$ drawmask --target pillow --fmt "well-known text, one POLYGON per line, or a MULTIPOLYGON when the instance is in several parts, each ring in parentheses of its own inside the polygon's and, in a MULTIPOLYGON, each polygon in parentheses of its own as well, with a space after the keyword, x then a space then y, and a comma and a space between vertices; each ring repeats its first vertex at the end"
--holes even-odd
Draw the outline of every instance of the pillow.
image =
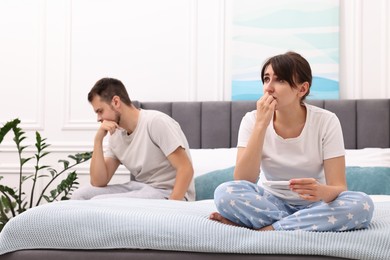
POLYGON ((228 181, 232 181, 233 180, 234 166, 231 166, 231 167, 224 169, 213 171, 202 175, 195 178, 195 182, 196 200, 214 199, 214 192, 217 187, 218 186, 223 183, 228 181))
POLYGON ((348 190, 355 191, 361 191, 367 194, 372 195, 390 195, 390 167, 346 167, 346 176, 347 180, 348 190))

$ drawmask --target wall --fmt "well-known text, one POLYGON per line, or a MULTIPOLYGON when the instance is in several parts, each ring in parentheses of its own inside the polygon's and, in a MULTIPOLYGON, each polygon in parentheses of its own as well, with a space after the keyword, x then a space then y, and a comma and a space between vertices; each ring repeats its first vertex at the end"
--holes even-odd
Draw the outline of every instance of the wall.
MULTIPOLYGON (((146 101, 183 101, 230 100, 229 26, 232 2, 220 0, 211 1, 201 0, 131 0, 63 0, 59 1, 37 0, 1 0, 0 5, 0 76, 2 80, 0 102, 0 123, 19 117, 28 137, 24 144, 31 145, 26 149, 27 155, 32 155, 35 150, 33 146, 35 132, 37 129, 50 145, 51 157, 47 159, 51 165, 68 154, 92 150, 92 139, 97 128, 96 117, 86 99, 87 92, 98 79, 108 76, 120 78, 128 88, 131 98, 146 101)), ((390 98, 390 52, 388 47, 390 43, 390 3, 385 0, 342 0, 340 4, 340 80, 341 98, 390 98)), ((5 176, 5 183, 11 185, 17 181, 18 166, 15 149, 9 135, 0 146, 0 175, 5 176)), ((88 163, 77 168, 84 184, 88 180, 88 163)), ((118 175, 127 180, 126 171, 122 167, 118 175)), ((27 165, 26 172, 33 172, 33 165, 27 165)))
POLYGON ((340 84, 341 98, 351 99, 356 98, 390 98, 390 93, 389 89, 390 81, 390 19, 388 15, 390 12, 390 3, 385 0, 366 1, 360 0, 340 0, 341 12, 341 25, 340 76, 340 84))

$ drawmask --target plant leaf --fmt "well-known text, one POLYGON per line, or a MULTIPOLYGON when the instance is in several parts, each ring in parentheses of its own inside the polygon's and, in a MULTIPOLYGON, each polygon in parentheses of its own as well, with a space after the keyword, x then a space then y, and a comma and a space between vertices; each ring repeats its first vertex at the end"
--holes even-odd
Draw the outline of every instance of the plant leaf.
MULTIPOLYGON (((57 170, 47 165, 43 165, 39 162, 42 157, 47 156, 50 152, 44 150, 50 146, 37 130, 36 133, 36 141, 35 145, 37 152, 31 157, 24 158, 22 155, 23 151, 28 147, 21 144, 27 138, 24 131, 19 127, 20 119, 15 119, 12 121, 7 122, 4 126, 0 128, 0 144, 4 139, 5 135, 12 130, 14 135, 13 139, 16 145, 18 152, 20 167, 20 176, 18 188, 13 189, 4 185, 0 185, 0 232, 9 219, 25 211, 29 208, 33 207, 35 185, 38 178, 51 177, 40 193, 35 205, 39 205, 43 198, 47 202, 52 202, 58 199, 63 200, 69 199, 71 194, 78 186, 76 170, 70 173, 54 189, 49 192, 49 195, 45 194, 46 190, 53 184, 56 179, 71 168, 90 159, 92 155, 92 152, 79 153, 74 155, 70 155, 67 157, 77 162, 70 164, 68 160, 58 160, 58 162, 63 164, 64 169, 57 170), (23 171, 23 165, 32 159, 36 159, 36 165, 34 165, 35 173, 27 176, 23 171), (31 187, 31 192, 26 192, 21 189, 26 188, 21 184, 30 179, 34 181, 31 187), (46 169, 51 174, 40 174, 46 169)), ((1 181, 4 176, 0 176, 1 181)))
POLYGON ((28 158, 21 158, 21 164, 22 166, 29 161, 35 157, 30 157, 28 158))
POLYGON ((15 129, 20 122, 21 121, 17 118, 11 121, 6 122, 3 127, 0 128, 0 143, 2 142, 5 136, 11 129, 15 129))
POLYGON ((62 162, 64 166, 64 169, 68 169, 69 163, 69 161, 65 160, 60 160, 57 162, 62 162))
POLYGON ((29 179, 33 177, 33 175, 28 175, 30 176, 22 176, 22 183, 29 179))
POLYGON ((48 202, 52 202, 48 196, 44 195, 43 194, 43 198, 48 202))
POLYGON ((42 174, 36 177, 38 178, 36 179, 44 177, 49 177, 51 176, 44 174, 42 174))
POLYGON ((48 170, 50 173, 53 178, 57 173, 57 171, 55 169, 51 168, 48 169, 48 170))

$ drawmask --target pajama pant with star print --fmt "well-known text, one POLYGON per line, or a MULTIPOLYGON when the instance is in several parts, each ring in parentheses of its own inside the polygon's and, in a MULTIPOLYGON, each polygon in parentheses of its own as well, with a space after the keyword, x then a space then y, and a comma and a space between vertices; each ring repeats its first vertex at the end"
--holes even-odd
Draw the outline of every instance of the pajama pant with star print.
POLYGON ((215 191, 214 198, 217 209, 222 216, 239 225, 254 229, 259 229, 265 226, 272 225, 275 230, 295 230, 318 231, 342 231, 365 228, 368 226, 372 218, 374 207, 373 203, 370 197, 364 193, 360 192, 348 191, 342 192, 334 201, 327 203, 321 201, 312 203, 308 205, 292 205, 266 191, 259 185, 246 181, 232 181, 221 184, 215 191))

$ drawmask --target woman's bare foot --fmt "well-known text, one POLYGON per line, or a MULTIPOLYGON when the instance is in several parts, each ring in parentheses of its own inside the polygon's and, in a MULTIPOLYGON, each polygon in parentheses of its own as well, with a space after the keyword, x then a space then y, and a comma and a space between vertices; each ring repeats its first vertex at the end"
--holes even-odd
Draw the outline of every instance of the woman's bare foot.
MULTIPOLYGON (((241 226, 223 217, 220 213, 216 212, 214 212, 210 214, 209 219, 215 221, 225 224, 235 226, 241 226)), ((268 225, 270 226, 266 226, 259 229, 256 230, 258 231, 270 231, 275 230, 272 225, 268 225)))
POLYGON ((259 229, 256 231, 271 231, 275 230, 272 225, 268 225, 270 226, 266 226, 259 229))
POLYGON ((236 226, 240 226, 239 225, 223 217, 220 213, 216 212, 214 212, 210 214, 209 219, 215 221, 220 222, 224 224, 236 226))

